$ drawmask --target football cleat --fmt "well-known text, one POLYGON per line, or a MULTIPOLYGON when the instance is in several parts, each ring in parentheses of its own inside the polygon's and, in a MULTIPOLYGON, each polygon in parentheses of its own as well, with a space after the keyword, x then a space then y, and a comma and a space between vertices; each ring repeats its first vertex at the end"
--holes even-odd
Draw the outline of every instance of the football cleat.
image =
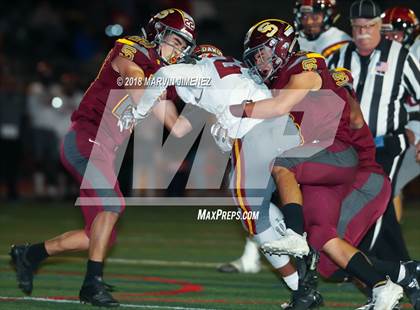
POLYGON ((378 286, 373 288, 372 293, 372 298, 374 305, 374 310, 391 310, 398 305, 399 301, 403 296, 403 288, 400 286, 394 283, 388 278, 385 284, 378 286))
POLYGON ((94 306, 103 307, 119 307, 119 302, 115 300, 109 292, 113 290, 114 288, 103 281, 102 277, 95 277, 91 283, 84 283, 79 293, 79 298, 81 303, 86 303, 90 304, 94 306))
MULTIPOLYGON (((369 298, 366 304, 363 305, 355 309, 358 310, 373 310, 375 305, 372 299, 373 298, 369 298)), ((397 305, 393 307, 392 310, 401 310, 401 307, 398 305, 397 305)))
POLYGON ((293 229, 288 228, 285 232, 281 239, 276 240, 264 243, 261 247, 262 252, 271 255, 289 255, 297 257, 302 257, 309 254, 310 249, 306 240, 306 233, 300 235, 292 230, 293 229))
POLYGON ((420 262, 416 261, 410 261, 402 263, 406 270, 406 275, 403 280, 401 280, 398 284, 402 286, 414 309, 416 310, 420 310, 420 287, 418 281, 420 277, 420 262))
POLYGON ((323 299, 321 295, 317 290, 304 286, 300 286, 298 290, 292 292, 292 298, 290 303, 281 305, 284 310, 303 310, 317 308, 323 304, 323 299))
POLYGON ((28 295, 32 294, 33 284, 33 276, 35 268, 32 264, 27 261, 26 256, 27 251, 29 247, 29 243, 25 245, 12 245, 9 255, 11 256, 12 262, 15 268, 18 285, 22 292, 28 295))
POLYGON ((301 258, 296 258, 296 265, 298 272, 300 280, 304 286, 314 289, 317 289, 318 283, 318 279, 319 279, 317 271, 317 267, 320 257, 318 252, 311 248, 310 247, 310 251, 308 255, 301 258))

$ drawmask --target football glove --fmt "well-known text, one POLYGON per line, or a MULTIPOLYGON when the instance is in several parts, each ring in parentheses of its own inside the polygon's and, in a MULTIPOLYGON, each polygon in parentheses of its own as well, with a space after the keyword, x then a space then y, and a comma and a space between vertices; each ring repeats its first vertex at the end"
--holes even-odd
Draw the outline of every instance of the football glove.
POLYGON ((139 121, 145 118, 149 114, 140 114, 136 108, 130 105, 122 114, 119 119, 117 125, 119 128, 120 132, 122 132, 125 130, 131 130, 136 126, 139 121))
POLYGON ((211 126, 211 133, 214 140, 218 147, 220 148, 223 153, 231 151, 233 143, 233 139, 228 136, 228 130, 222 126, 219 122, 217 122, 211 126))

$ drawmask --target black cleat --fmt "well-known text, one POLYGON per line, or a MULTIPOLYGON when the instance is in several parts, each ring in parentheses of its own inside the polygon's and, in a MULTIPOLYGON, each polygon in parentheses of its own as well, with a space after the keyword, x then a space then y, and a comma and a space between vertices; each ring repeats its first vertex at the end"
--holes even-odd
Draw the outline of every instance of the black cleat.
POLYGON ((319 257, 320 257, 318 252, 311 248, 309 254, 301 258, 296 258, 296 266, 298 271, 299 277, 299 285, 316 290, 318 285, 318 279, 317 266, 319 261, 319 257))
POLYGON ((283 309, 290 310, 303 310, 316 308, 320 307, 323 303, 323 299, 321 295, 317 290, 307 287, 302 286, 296 291, 292 291, 292 298, 291 302, 287 305, 283 307, 283 309))
POLYGON ((79 298, 81 303, 88 303, 94 306, 105 307, 119 307, 119 302, 115 300, 109 292, 111 290, 109 285, 105 283, 101 277, 95 277, 94 281, 90 283, 84 284, 83 285, 79 293, 79 298))
POLYGON ((27 245, 12 245, 9 255, 11 256, 12 262, 16 270, 16 274, 18 286, 25 294, 30 295, 32 291, 33 287, 33 276, 35 268, 27 261, 26 256, 27 251, 30 245, 26 244, 27 245))
POLYGON ((230 263, 226 263, 221 265, 216 269, 220 272, 225 273, 239 273, 239 270, 234 264, 230 263))
POLYGON ((419 284, 420 274, 420 262, 416 261, 410 261, 402 263, 406 270, 406 275, 403 280, 401 280, 398 284, 402 286, 414 309, 416 310, 420 310, 420 288, 419 284))

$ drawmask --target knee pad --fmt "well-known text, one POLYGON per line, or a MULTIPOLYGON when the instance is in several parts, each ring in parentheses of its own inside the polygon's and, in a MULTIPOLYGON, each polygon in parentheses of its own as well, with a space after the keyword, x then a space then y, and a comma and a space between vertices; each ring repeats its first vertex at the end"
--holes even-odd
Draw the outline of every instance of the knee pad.
MULTIPOLYGON (((253 236, 253 240, 260 246, 265 243, 275 240, 281 239, 284 232, 286 228, 284 221, 283 215, 277 206, 272 203, 270 203, 269 217, 271 226, 266 230, 260 233, 253 236)), ((286 265, 290 260, 287 255, 275 255, 263 254, 266 258, 274 268, 278 269, 286 265)))

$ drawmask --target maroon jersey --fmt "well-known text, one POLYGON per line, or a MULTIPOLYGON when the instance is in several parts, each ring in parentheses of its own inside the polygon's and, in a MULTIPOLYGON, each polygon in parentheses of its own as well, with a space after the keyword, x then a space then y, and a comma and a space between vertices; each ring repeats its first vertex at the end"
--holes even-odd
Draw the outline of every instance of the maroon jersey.
POLYGON ((322 141, 323 137, 331 138, 331 133, 336 129, 331 125, 334 123, 339 123, 334 138, 346 143, 350 142, 350 107, 346 100, 346 91, 337 85, 328 70, 324 57, 319 54, 315 53, 301 51, 294 54, 283 69, 274 78, 269 86, 272 89, 283 89, 289 81, 291 76, 297 74, 307 71, 314 71, 320 74, 322 81, 322 86, 321 90, 331 90, 343 100, 332 99, 331 95, 326 92, 310 92, 302 101, 294 107, 295 111, 303 110, 305 115, 301 112, 291 112, 292 117, 297 125, 300 125, 303 116, 305 120, 301 129, 301 134, 306 145, 317 142, 322 141), (344 106, 340 117, 341 108, 337 108, 337 102, 339 102, 344 106))
POLYGON ((376 154, 376 148, 373 137, 369 128, 365 122, 362 128, 358 129, 351 130, 351 136, 352 140, 351 144, 357 152, 359 159, 359 163, 358 168, 360 169, 367 170, 371 172, 380 174, 384 174, 382 167, 377 163, 375 158, 376 154))
POLYGON ((116 71, 112 67, 111 62, 118 56, 124 57, 134 62, 143 70, 145 77, 149 77, 159 69, 161 65, 158 55, 155 49, 155 45, 140 37, 134 36, 123 38, 117 40, 105 59, 97 76, 85 93, 78 108, 72 115, 71 119, 73 123, 73 127, 81 129, 87 132, 94 137, 99 142, 113 149, 114 147, 119 145, 130 136, 131 132, 127 130, 120 132, 117 123, 122 112, 132 103, 131 98, 124 89, 124 86, 132 86, 139 85, 138 81, 124 81, 116 71), (100 126, 100 132, 97 131, 100 126))

